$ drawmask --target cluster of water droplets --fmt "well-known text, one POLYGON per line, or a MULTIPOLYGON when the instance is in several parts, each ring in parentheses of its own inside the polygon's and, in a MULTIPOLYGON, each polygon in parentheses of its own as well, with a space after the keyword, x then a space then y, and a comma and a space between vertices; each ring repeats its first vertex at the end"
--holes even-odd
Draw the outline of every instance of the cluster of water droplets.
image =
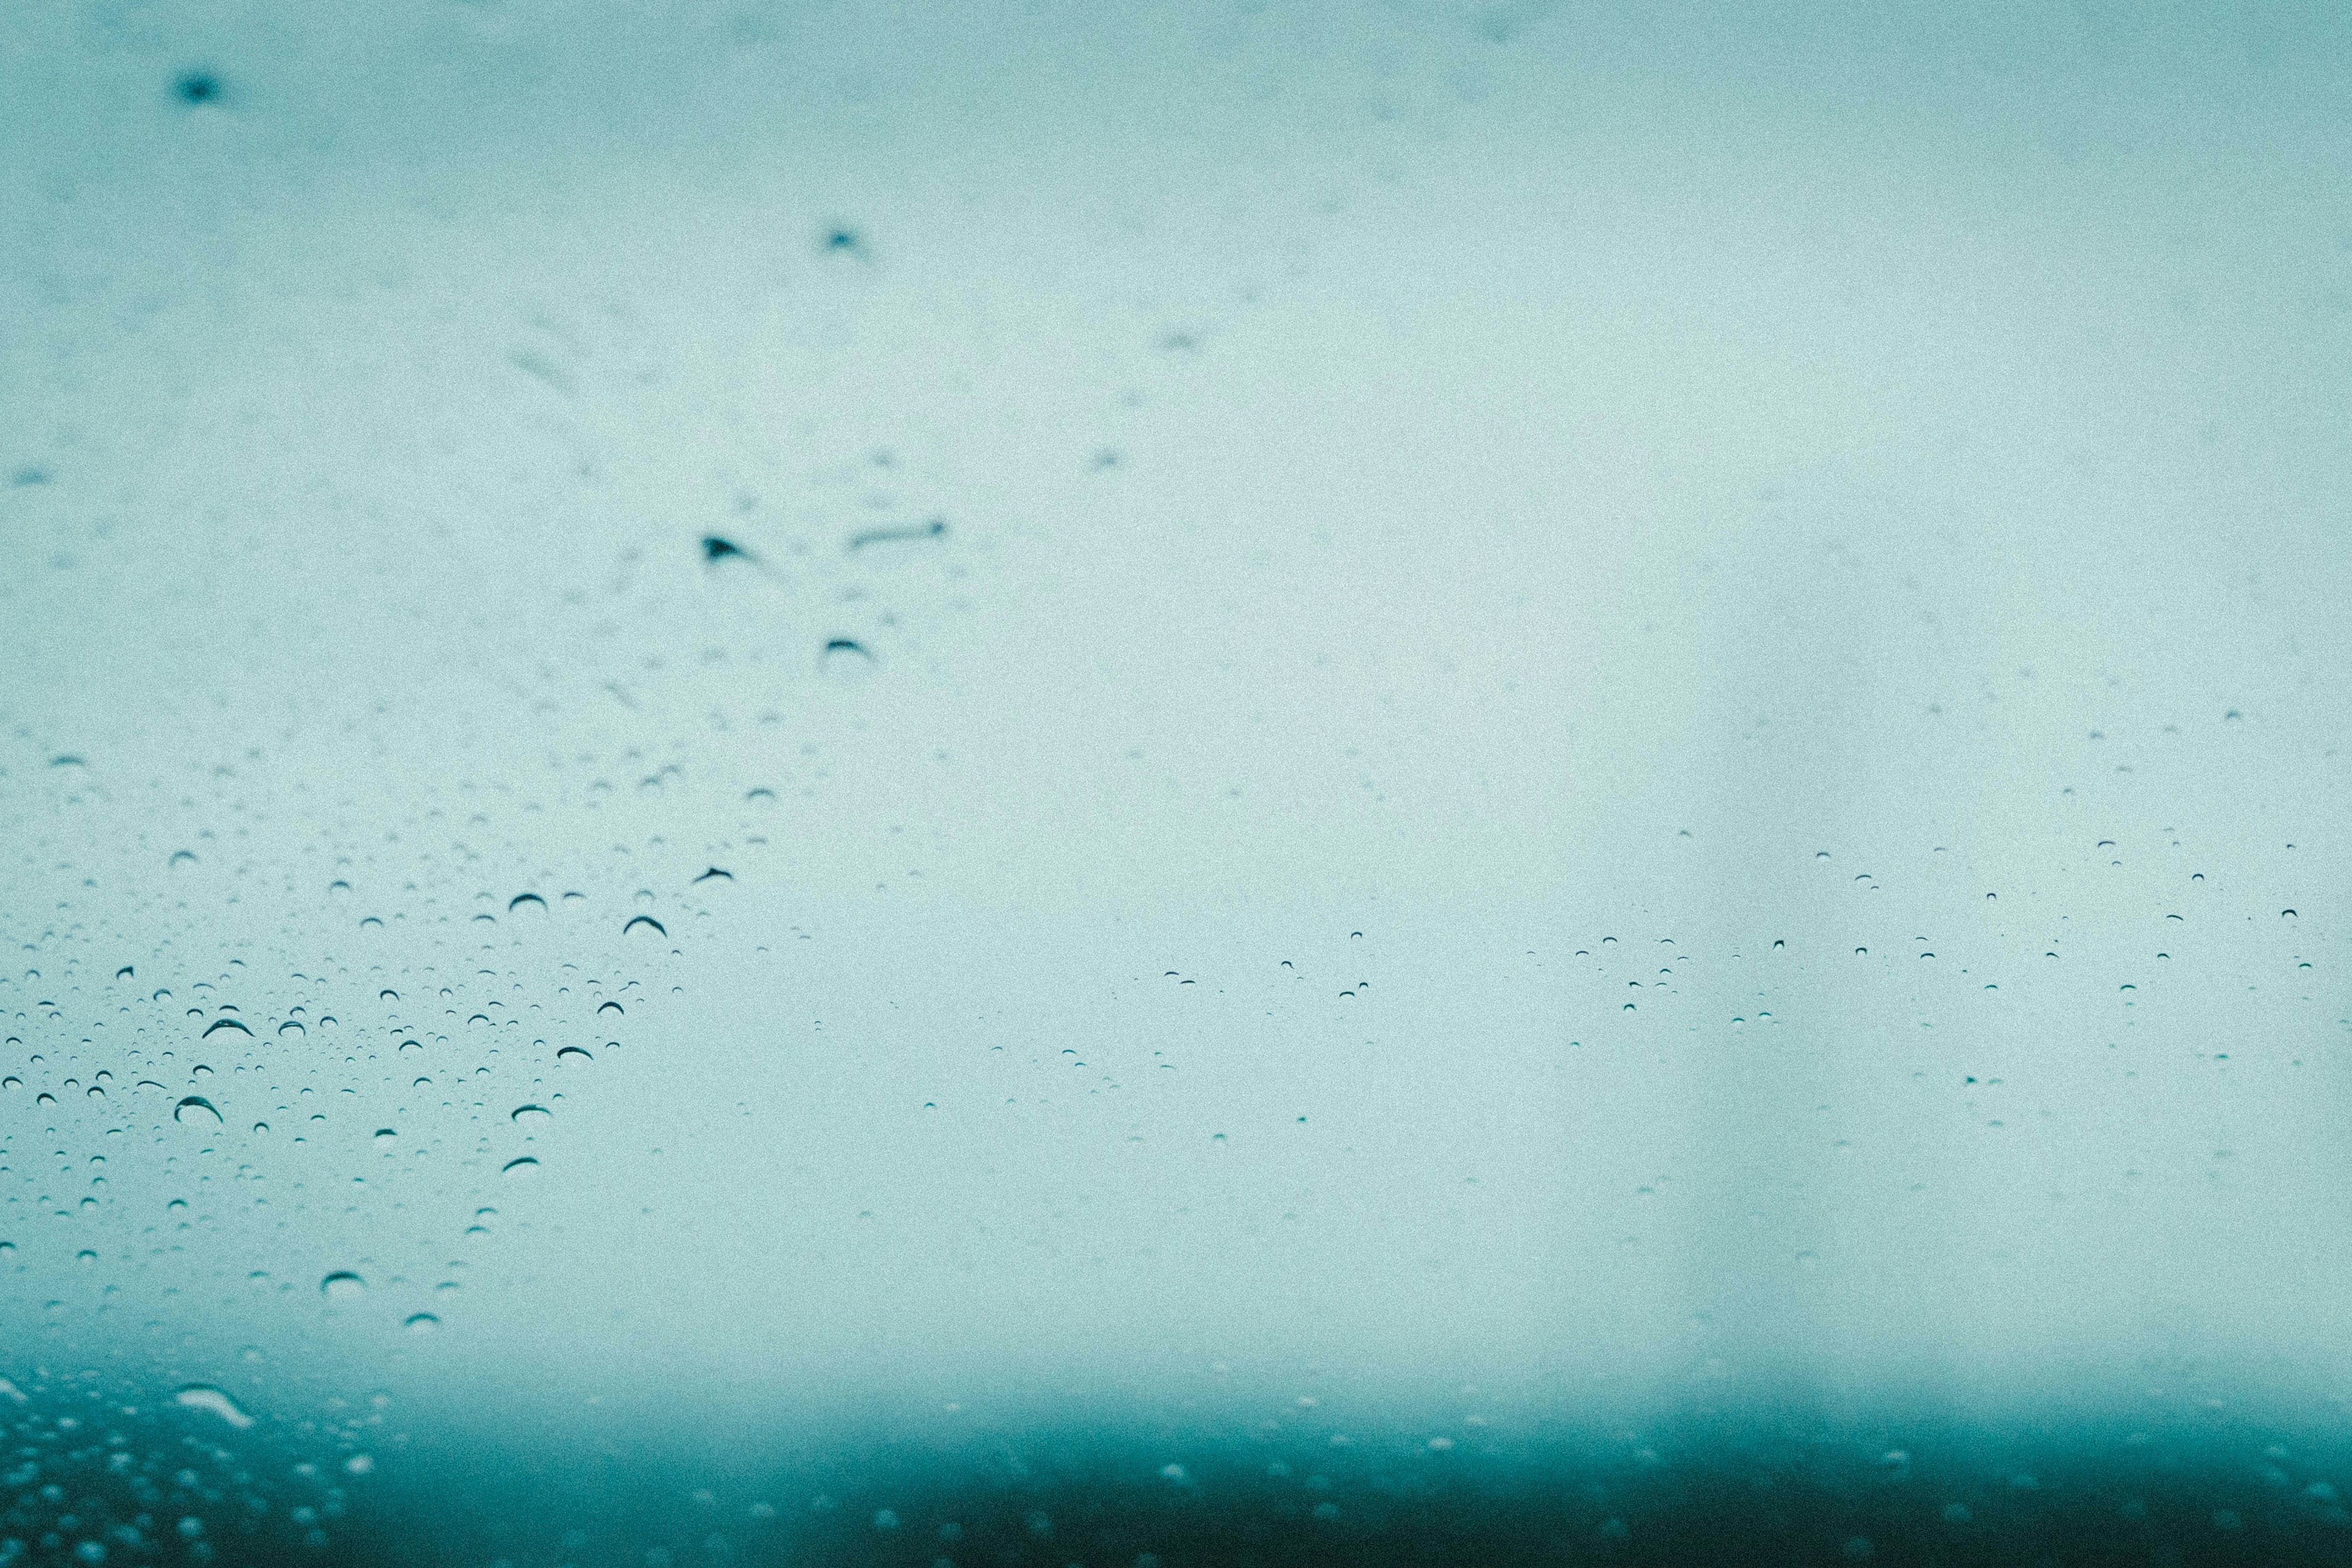
POLYGON ((355 1404, 329 1398, 311 1415, 259 1416, 215 1384, 189 1384, 173 1390, 132 1391, 118 1374, 95 1370, 56 1373, 37 1365, 20 1380, 0 1376, 0 1563, 123 1563, 273 1561, 333 1548, 352 1493, 376 1468, 372 1445, 381 1435, 388 1398, 380 1394, 355 1404))

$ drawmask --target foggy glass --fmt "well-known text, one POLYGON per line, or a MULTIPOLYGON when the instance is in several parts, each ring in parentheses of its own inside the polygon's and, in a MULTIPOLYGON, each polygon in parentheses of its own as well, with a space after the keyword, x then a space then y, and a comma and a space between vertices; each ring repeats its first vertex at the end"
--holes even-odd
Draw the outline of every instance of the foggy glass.
POLYGON ((2352 18, 2328 5, 1618 8, 1541 3, 919 6, 442 0, 397 6, 88 0, 0 16, 0 1562, 991 1563, 1699 1560, 1731 1546, 1806 1561, 2014 1561, 2089 1542, 2126 1561, 2341 1561, 2352 1549, 2352 1288, 2346 739, 2352 710, 2352 18))

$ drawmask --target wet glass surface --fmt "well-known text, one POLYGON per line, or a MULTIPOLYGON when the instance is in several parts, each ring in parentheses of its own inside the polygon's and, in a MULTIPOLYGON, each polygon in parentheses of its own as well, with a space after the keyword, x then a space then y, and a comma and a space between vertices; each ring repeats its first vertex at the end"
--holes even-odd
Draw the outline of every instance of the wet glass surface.
POLYGON ((2352 23, 2332 6, 1744 9, 1474 5, 888 7, 433 0, 396 7, 91 0, 0 16, 0 1563, 1016 1563, 1131 1568, 1245 1562, 2339 1563, 2352 1557, 2345 888, 2351 691, 2352 23))

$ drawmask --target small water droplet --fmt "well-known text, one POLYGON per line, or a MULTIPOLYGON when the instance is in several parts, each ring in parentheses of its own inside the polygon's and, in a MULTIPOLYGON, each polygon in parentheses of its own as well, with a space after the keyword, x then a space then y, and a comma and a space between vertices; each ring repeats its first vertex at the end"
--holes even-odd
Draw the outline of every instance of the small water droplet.
POLYGON ((501 1169, 501 1174, 512 1178, 522 1178, 537 1175, 541 1163, 535 1157, 525 1155, 508 1162, 501 1169))
POLYGON ((850 637, 833 637, 824 644, 820 656, 819 666, 821 672, 835 679, 853 679, 871 669, 877 662, 874 654, 859 642, 850 637))

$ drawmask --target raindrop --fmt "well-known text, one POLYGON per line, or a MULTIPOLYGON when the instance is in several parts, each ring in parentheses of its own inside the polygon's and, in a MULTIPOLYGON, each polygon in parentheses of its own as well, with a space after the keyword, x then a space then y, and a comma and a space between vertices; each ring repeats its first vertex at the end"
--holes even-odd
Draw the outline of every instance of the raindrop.
POLYGON ((210 1117, 213 1125, 221 1125, 224 1120, 215 1107, 206 1098, 191 1094, 180 1100, 175 1106, 173 1115, 174 1121, 184 1122, 189 1121, 191 1112, 198 1112, 210 1117))
POLYGON ((540 1163, 535 1157, 525 1155, 508 1162, 501 1169, 502 1175, 513 1178, 531 1177, 539 1173, 540 1163))
POLYGON ((437 1331, 440 1326, 440 1321, 436 1315, 429 1312, 419 1312, 411 1315, 404 1321, 404 1328, 412 1334, 427 1334, 437 1331))
POLYGON ((174 1402, 184 1407, 205 1412, 216 1416, 233 1428, 242 1430, 254 1426, 254 1418, 237 1405, 230 1396, 217 1387, 203 1384, 189 1384, 176 1390, 173 1395, 174 1402))
POLYGON ((873 544, 898 542, 910 542, 939 538, 946 533, 948 525, 943 519, 934 518, 924 524, 886 528, 866 531, 855 535, 849 542, 847 548, 852 553, 873 544))
POLYGON ((641 924, 649 927, 665 937, 668 934, 662 923, 650 915, 640 915, 634 917, 625 923, 624 929, 625 935, 641 924))
POLYGON ((558 1050, 556 1059, 560 1063, 568 1058, 576 1057, 585 1061, 593 1061, 593 1055, 586 1048, 576 1046, 568 1046, 558 1050))
POLYGON ((820 669, 835 676, 848 676, 875 664, 875 656, 858 641, 847 637, 833 637, 824 644, 820 658, 820 669))
POLYGON ((551 1119, 551 1113, 543 1107, 534 1103, 520 1106, 510 1112, 510 1120, 520 1123, 528 1120, 534 1122, 546 1121, 551 1119))
POLYGON ((509 909, 511 913, 525 903, 537 905, 543 912, 547 907, 545 900, 536 893, 525 892, 515 896, 509 900, 509 909))
POLYGON ((348 1300, 359 1298, 365 1290, 365 1282, 360 1275, 349 1270, 336 1270, 323 1277, 320 1287, 321 1293, 331 1300, 348 1300))

